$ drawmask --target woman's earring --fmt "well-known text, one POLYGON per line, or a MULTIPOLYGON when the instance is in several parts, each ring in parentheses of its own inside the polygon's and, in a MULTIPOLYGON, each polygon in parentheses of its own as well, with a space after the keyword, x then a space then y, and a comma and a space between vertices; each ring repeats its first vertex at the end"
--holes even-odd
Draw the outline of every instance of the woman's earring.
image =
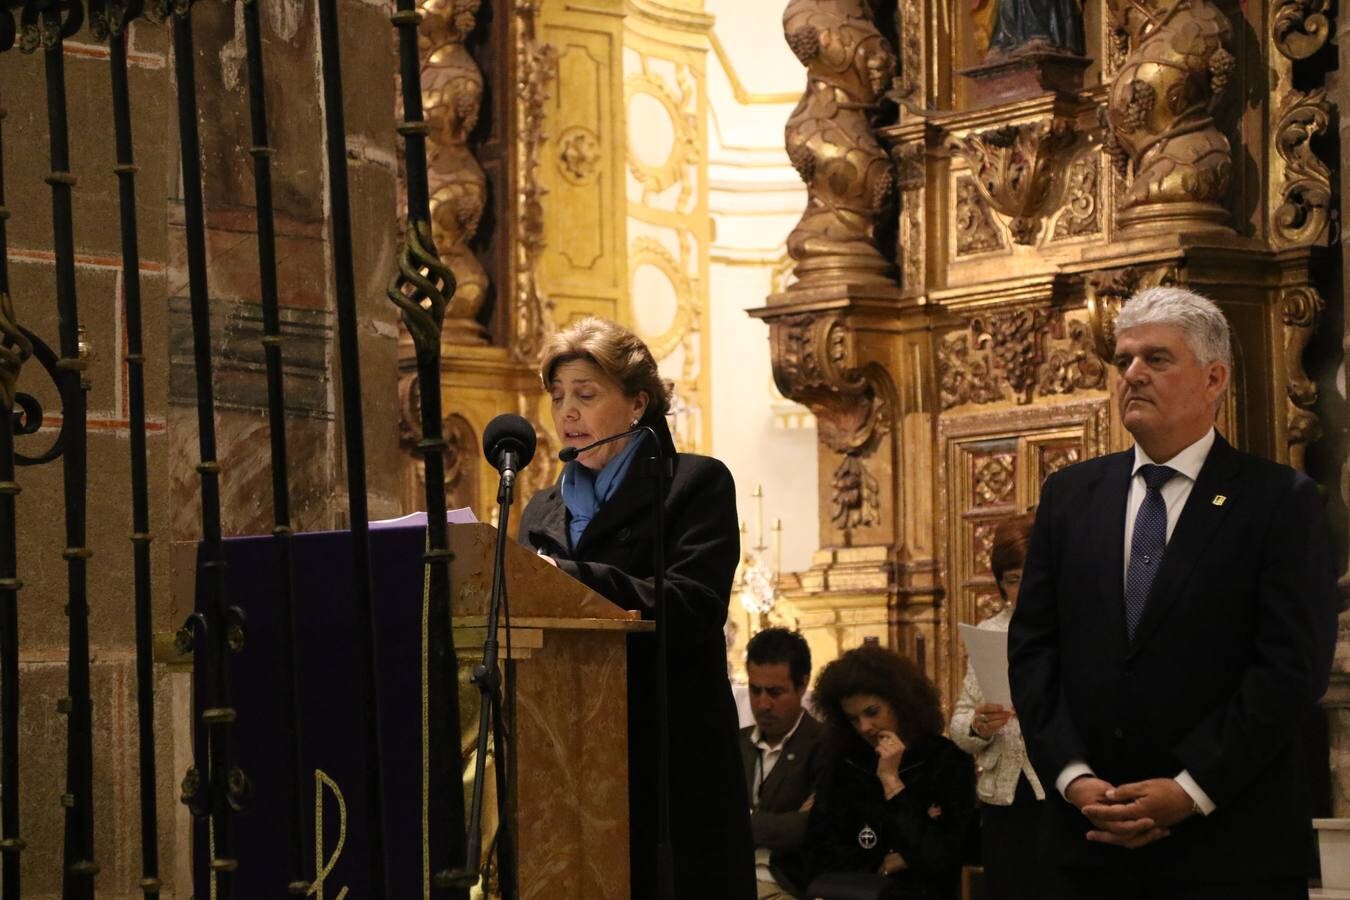
POLYGON ((634 418, 630 423, 630 429, 635 429, 638 425, 640 420, 638 418, 634 418))

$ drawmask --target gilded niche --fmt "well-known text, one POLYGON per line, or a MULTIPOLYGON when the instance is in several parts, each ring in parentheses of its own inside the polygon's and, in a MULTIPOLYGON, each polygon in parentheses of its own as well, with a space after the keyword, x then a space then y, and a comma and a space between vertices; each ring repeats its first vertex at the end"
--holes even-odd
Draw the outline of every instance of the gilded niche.
POLYGON ((872 132, 871 123, 897 64, 893 49, 874 24, 868 5, 862 0, 790 0, 783 17, 787 43, 808 71, 807 88, 786 125, 786 153, 808 189, 807 210, 786 241, 789 253, 796 262, 797 289, 867 283, 894 284, 893 267, 877 247, 875 226, 892 207, 895 182, 890 160, 872 132))
POLYGON ((967 404, 984 404, 1013 400, 1020 405, 1031 404, 1033 398, 1106 388, 1106 368, 1094 350, 1092 332, 1088 322, 1042 308, 1023 308, 996 312, 970 318, 967 328, 948 335, 937 346, 940 403, 943 411, 967 404))
POLYGON ((487 199, 486 175, 469 147, 469 138, 478 123, 484 89, 483 76, 464 44, 475 28, 480 0, 423 0, 418 4, 423 16, 419 29, 423 66, 422 77, 424 113, 428 131, 428 170, 433 238, 441 256, 454 273, 458 287, 447 310, 442 335, 450 343, 487 344, 489 335, 476 318, 486 301, 489 278, 470 246, 479 229, 487 199))
POLYGON ((808 406, 817 417, 820 438, 830 449, 843 454, 867 452, 877 437, 889 431, 889 375, 877 364, 858 366, 853 333, 837 316, 802 314, 770 319, 770 335, 775 383, 784 395, 808 406))
POLYGON ((1237 62, 1226 46, 1231 38, 1229 21, 1212 0, 1108 0, 1113 31, 1131 49, 1111 86, 1106 115, 1108 148, 1121 166, 1133 165, 1133 180, 1119 204, 1119 221, 1123 227, 1150 225, 1157 228, 1226 226, 1229 217, 1223 205, 1232 179, 1231 147, 1213 117, 1233 77, 1237 62))
POLYGON ((1074 143, 1076 134, 1073 124, 1066 119, 1054 118, 1009 125, 952 139, 951 148, 967 160, 974 175, 975 184, 994 209, 1011 219, 1010 231, 1016 244, 1033 245, 1039 233, 1055 171, 1062 161, 1062 152, 1074 143))

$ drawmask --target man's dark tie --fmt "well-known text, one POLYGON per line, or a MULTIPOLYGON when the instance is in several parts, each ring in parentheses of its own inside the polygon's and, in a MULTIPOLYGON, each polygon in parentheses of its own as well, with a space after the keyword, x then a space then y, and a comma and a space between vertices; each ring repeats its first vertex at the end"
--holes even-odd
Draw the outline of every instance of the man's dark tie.
POLYGON ((1132 536, 1130 561, 1127 571, 1125 590, 1125 612, 1128 638, 1132 641, 1148 599, 1151 588, 1166 548, 1168 515, 1166 505, 1160 489, 1178 473, 1168 466, 1148 464, 1139 468, 1138 474, 1142 475, 1147 488, 1145 497, 1136 517, 1132 536))

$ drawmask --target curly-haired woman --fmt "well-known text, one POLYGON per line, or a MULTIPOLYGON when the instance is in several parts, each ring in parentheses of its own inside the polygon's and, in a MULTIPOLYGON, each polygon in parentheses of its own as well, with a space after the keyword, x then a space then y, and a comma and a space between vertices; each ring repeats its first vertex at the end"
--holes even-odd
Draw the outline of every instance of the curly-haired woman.
MULTIPOLYGON (((824 668, 816 682, 813 702, 836 749, 835 760, 818 790, 808 827, 807 845, 811 854, 811 871, 817 876, 839 873, 867 873, 886 877, 890 896, 911 900, 936 900, 953 896, 976 817, 973 760, 941 734, 943 723, 936 689, 913 662, 877 645, 866 644, 843 654, 824 668)), ((811 897, 830 897, 823 885, 808 892, 811 897)))

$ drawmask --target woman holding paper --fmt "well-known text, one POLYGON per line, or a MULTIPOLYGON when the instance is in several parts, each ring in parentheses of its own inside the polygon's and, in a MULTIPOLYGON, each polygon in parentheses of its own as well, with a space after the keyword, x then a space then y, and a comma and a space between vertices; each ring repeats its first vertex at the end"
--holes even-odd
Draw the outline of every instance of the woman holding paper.
MULTIPOLYGON (((973 667, 968 663, 962 693, 953 712, 949 731, 954 742, 974 757, 979 771, 977 793, 981 806, 982 855, 987 896, 995 900, 1039 900, 1046 895, 1040 885, 1035 842, 1044 791, 1028 759, 1014 709, 984 701, 973 667)), ((978 625, 983 629, 1007 631, 1016 601, 1034 517, 1028 514, 1003 521, 995 529, 991 554, 991 568, 1005 605, 1001 611, 978 625)))

